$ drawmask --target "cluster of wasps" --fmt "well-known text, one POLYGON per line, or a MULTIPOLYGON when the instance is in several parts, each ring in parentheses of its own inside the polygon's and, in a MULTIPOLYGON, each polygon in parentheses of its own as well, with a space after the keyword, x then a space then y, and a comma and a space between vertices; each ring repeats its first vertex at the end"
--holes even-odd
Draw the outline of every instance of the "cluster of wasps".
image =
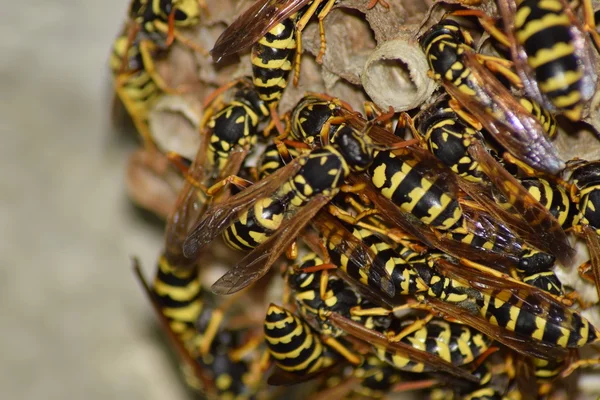
MULTIPOLYGON (((323 93, 307 93, 288 114, 280 115, 277 107, 292 75, 298 81, 303 27, 316 15, 322 37, 319 61, 327 49, 323 21, 337 0, 258 0, 226 29, 210 51, 215 61, 250 48, 253 75, 221 87, 207 100, 201 127, 201 144, 193 161, 169 153, 185 179, 166 226, 165 243, 153 282, 146 282, 136 261, 135 271, 185 366, 187 381, 211 399, 279 398, 290 385, 308 382, 301 393, 307 398, 383 398, 399 392, 419 390, 431 399, 491 399, 574 398, 577 387, 574 372, 600 363, 596 358, 580 358, 578 349, 600 341, 600 331, 581 314, 595 306, 559 280, 554 267, 579 268, 580 275, 600 291, 600 160, 562 160, 552 141, 561 123, 577 122, 587 115, 597 84, 597 48, 600 43, 590 2, 581 1, 582 21, 567 0, 497 0, 501 20, 470 9, 455 10, 415 36, 430 67, 430 76, 440 84, 439 93, 420 109, 398 115, 368 103, 363 114, 342 100, 323 93), (210 245, 219 238, 236 252, 234 264, 206 291, 203 281, 210 245), (501 56, 479 54, 473 38, 474 22, 488 33, 501 56), (579 238, 586 243, 590 261, 575 266, 573 242, 579 238), (264 299, 262 314, 249 311, 252 297, 264 299), (267 284, 279 288, 274 298, 264 301, 267 284)), ((154 62, 175 40, 204 51, 179 32, 198 23, 205 11, 197 0, 133 0, 129 10, 130 25, 116 41, 111 61, 117 95, 122 99, 148 149, 155 146, 147 121, 151 105, 161 94, 173 92, 154 69, 154 62)), ((375 1, 368 6, 388 7, 375 1)))

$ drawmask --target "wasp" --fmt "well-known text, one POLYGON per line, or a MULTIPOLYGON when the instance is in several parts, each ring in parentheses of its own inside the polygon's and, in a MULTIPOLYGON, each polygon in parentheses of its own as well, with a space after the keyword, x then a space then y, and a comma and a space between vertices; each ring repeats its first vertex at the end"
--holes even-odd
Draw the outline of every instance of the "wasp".
MULTIPOLYGON (((323 21, 335 4, 337 0, 258 0, 238 17, 221 35, 217 40, 211 52, 214 61, 219 62, 222 58, 244 50, 261 40, 268 40, 269 34, 275 34, 282 24, 288 24, 288 20, 293 24, 296 47, 295 74, 294 85, 298 82, 300 65, 299 58, 302 52, 301 33, 312 16, 316 14, 318 18, 321 43, 320 50, 316 61, 320 63, 325 53, 326 45, 323 21)), ((374 0, 369 3, 368 9, 374 7, 379 0, 374 0)), ((389 6, 384 1, 384 6, 389 6)))
POLYGON ((479 60, 479 56, 467 43, 469 42, 457 23, 451 20, 445 19, 433 27, 419 38, 420 44, 427 57, 433 77, 441 83, 449 94, 480 122, 493 137, 518 159, 538 170, 552 174, 556 174, 564 168, 564 164, 540 122, 519 103, 513 96, 479 60))
POLYGON ((598 34, 595 30, 595 22, 591 2, 583 1, 585 21, 583 26, 575 15, 569 3, 562 0, 547 1, 533 0, 500 0, 498 6, 505 28, 505 32, 492 28, 493 22, 486 16, 478 12, 471 12, 467 15, 479 16, 483 26, 500 42, 509 48, 519 78, 527 94, 552 112, 562 114, 572 121, 579 121, 587 104, 594 94, 597 83, 597 66, 592 46, 586 33, 590 33, 596 44, 600 43, 598 34))
POLYGON ((568 349, 577 348, 597 341, 599 331, 578 313, 568 308, 553 296, 543 291, 513 279, 506 275, 474 263, 462 261, 472 267, 465 269, 441 257, 434 261, 430 259, 428 270, 422 265, 418 267, 421 277, 430 287, 425 298, 421 298, 435 309, 444 312, 521 353, 542 359, 565 358, 568 349))
MULTIPOLYGON (((371 173, 372 181, 382 194, 396 203, 407 212, 415 213, 421 221, 438 229, 450 231, 453 223, 455 228, 462 225, 463 231, 475 233, 482 231, 481 227, 482 221, 471 221, 470 212, 463 212, 469 209, 483 209, 494 220, 499 221, 503 227, 501 231, 513 233, 495 234, 496 237, 517 235, 541 250, 552 253, 563 262, 569 262, 574 252, 559 221, 500 164, 491 156, 480 141, 473 138, 468 147, 469 160, 476 162, 477 170, 488 176, 475 183, 457 177, 429 153, 412 146, 382 155, 381 159, 371 164, 371 173), (498 191, 504 195, 507 203, 511 205, 509 210, 497 204, 495 195, 498 191), (464 201, 465 194, 472 198, 477 204, 473 208, 472 201, 464 201), (419 188, 417 192, 411 194, 411 183, 419 188), (436 203, 435 196, 438 191, 442 196, 436 203), (431 201, 433 211, 429 211, 427 201, 431 201), (416 194, 420 200, 410 202, 416 194), (431 217, 442 218, 435 222, 431 217), (423 182, 419 181, 424 176, 423 182)), ((392 140, 389 133, 381 129, 371 129, 377 135, 374 140, 383 144, 392 140)), ((416 137, 422 136, 416 129, 410 117, 403 115, 403 124, 407 123, 416 137)), ((487 239, 491 235, 484 231, 493 232, 492 227, 487 227, 479 234, 487 239)))
POLYGON ((428 362, 419 361, 427 356, 415 360, 410 352, 393 351, 379 341, 374 347, 376 356, 400 370, 415 372, 430 371, 433 358, 437 357, 452 365, 459 366, 469 363, 480 354, 486 351, 489 345, 489 340, 467 327, 455 326, 442 321, 429 318, 427 322, 411 319, 397 320, 386 310, 377 307, 368 300, 362 298, 343 280, 324 273, 325 271, 308 272, 323 262, 313 254, 309 254, 297 272, 291 272, 287 279, 300 310, 307 321, 316 320, 316 326, 322 334, 332 337, 339 337, 345 334, 344 330, 336 326, 336 322, 328 320, 332 313, 351 322, 353 330, 359 325, 368 330, 382 331, 387 337, 395 337, 394 341, 432 355, 428 362))
POLYGON ((154 149, 154 144, 148 124, 149 113, 153 106, 163 93, 172 93, 177 90, 170 87, 156 70, 153 59, 160 53, 160 49, 152 41, 142 40, 137 36, 131 44, 127 35, 121 35, 115 40, 110 58, 110 65, 114 79, 114 86, 116 94, 123 104, 131 117, 136 128, 142 137, 147 148, 154 149))
POLYGON ((414 120, 417 134, 423 132, 422 139, 428 149, 442 162, 449 167, 458 175, 470 181, 479 182, 485 177, 477 162, 471 158, 468 149, 473 141, 482 139, 481 134, 469 125, 463 122, 455 111, 450 107, 448 98, 442 98, 419 113, 414 120))
POLYGON ((226 231, 226 240, 234 247, 253 249, 243 260, 214 285, 213 289, 221 293, 232 293, 243 288, 264 275, 277 258, 295 239, 298 234, 317 213, 324 206, 340 191, 345 178, 353 171, 362 171, 372 157, 372 148, 364 144, 365 138, 360 131, 346 127, 339 127, 333 144, 321 148, 317 148, 293 160, 283 168, 234 196, 228 202, 214 206, 203 216, 184 243, 184 254, 191 259, 195 259, 202 247, 209 243, 221 232, 226 231))

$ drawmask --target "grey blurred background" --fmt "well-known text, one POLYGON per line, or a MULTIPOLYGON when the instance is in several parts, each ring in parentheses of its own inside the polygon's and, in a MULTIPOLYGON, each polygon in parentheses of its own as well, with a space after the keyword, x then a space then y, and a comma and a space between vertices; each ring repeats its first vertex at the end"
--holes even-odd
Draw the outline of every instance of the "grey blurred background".
POLYGON ((112 41, 119 30, 127 8, 127 0, 77 1, 28 0, 3 3, 0 13, 0 128, 2 143, 0 147, 0 314, 2 318, 0 340, 0 391, 4 399, 189 399, 170 354, 164 347, 149 306, 131 272, 129 256, 139 255, 147 272, 151 270, 161 242, 160 225, 150 221, 134 209, 125 194, 124 172, 127 156, 134 148, 134 144, 115 133, 110 122, 111 96, 107 60, 112 41))

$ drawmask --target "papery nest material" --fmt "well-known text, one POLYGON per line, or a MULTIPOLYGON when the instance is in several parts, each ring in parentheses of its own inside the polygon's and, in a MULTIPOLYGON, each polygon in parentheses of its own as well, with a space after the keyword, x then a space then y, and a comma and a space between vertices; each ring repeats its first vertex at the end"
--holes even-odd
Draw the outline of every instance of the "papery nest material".
POLYGON ((139 149, 130 155, 127 165, 126 178, 126 186, 129 197, 139 206, 154 213, 162 219, 166 219, 173 210, 178 194, 183 182, 181 177, 171 166, 169 161, 166 156, 157 151, 150 151, 143 149, 139 149))
POLYGON ((417 107, 430 98, 437 86, 427 75, 428 67, 427 61, 418 44, 412 38, 412 28, 402 33, 397 37, 381 44, 370 56, 365 64, 361 77, 362 84, 366 92, 377 105, 386 111, 391 106, 395 112, 410 110, 417 107))

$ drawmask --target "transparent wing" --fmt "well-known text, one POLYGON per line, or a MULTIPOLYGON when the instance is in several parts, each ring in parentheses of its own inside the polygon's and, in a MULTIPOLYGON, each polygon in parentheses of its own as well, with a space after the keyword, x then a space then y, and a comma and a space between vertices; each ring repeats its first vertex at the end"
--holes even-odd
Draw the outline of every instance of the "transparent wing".
POLYGON ((464 108, 477 118, 496 140, 515 156, 537 170, 554 174, 564 168, 564 163, 560 158, 556 149, 551 142, 540 123, 531 115, 493 75, 486 67, 477 60, 476 54, 473 50, 465 48, 463 63, 471 72, 470 77, 475 81, 473 89, 479 92, 475 95, 466 94, 451 83, 443 82, 444 87, 450 95, 456 99, 464 108), (482 104, 478 97, 485 99, 491 103, 492 110, 482 104))
POLYGON ((485 149, 480 143, 475 143, 468 149, 471 155, 480 165, 494 186, 503 194, 519 215, 515 215, 509 211, 501 209, 490 196, 481 196, 481 190, 468 191, 468 194, 475 198, 486 210, 504 222, 521 237, 536 247, 554 255, 565 264, 569 265, 574 255, 574 251, 569 242, 566 234, 554 216, 542 205, 507 171, 485 149))

